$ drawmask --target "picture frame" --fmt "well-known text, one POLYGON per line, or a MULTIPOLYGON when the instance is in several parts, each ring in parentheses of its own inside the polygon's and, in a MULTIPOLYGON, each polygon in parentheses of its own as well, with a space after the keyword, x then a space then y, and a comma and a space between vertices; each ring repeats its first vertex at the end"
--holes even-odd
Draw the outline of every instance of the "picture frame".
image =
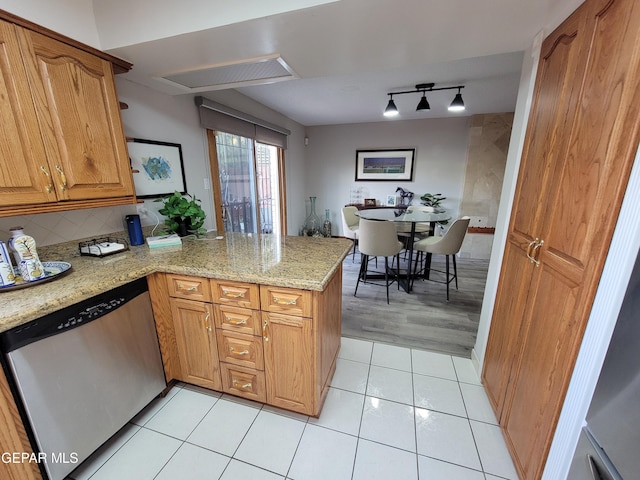
POLYGON ((386 206, 393 206, 393 207, 397 206, 397 196, 395 195, 387 195, 386 206))
POLYGON ((133 176, 136 194, 136 198, 156 198, 172 194, 176 191, 186 194, 186 187, 181 144, 151 140, 135 138, 127 140, 127 146, 132 168, 134 172, 133 176))
POLYGON ((415 148, 410 149, 388 149, 366 150, 356 150, 356 164, 355 181, 413 181, 414 164, 415 156, 415 148))
POLYGON ((364 201, 364 205, 367 206, 376 206, 376 199, 374 198, 365 198, 364 201))

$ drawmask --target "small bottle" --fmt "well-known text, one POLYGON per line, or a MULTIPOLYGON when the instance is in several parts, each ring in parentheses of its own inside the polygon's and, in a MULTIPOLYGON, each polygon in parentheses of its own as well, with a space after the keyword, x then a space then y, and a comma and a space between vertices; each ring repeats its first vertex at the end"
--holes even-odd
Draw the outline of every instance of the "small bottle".
POLYGON ((45 276, 45 271, 43 266, 39 259, 36 249, 36 243, 33 238, 23 232, 23 227, 14 227, 10 229, 12 236, 8 241, 9 249, 13 252, 14 258, 24 281, 31 281, 36 280, 45 276))
POLYGON ((8 251, 4 242, 0 241, 0 286, 7 286, 15 284, 15 275, 11 260, 8 251))

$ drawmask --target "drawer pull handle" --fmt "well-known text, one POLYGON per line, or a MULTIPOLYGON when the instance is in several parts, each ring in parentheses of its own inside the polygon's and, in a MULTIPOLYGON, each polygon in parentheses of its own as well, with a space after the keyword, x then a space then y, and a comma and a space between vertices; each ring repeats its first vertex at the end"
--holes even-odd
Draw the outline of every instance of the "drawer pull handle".
POLYGON ((205 317, 205 326, 207 330, 207 331, 212 332, 212 328, 210 323, 209 321, 210 317, 210 313, 208 310, 205 317))
POLYGON ((247 320, 245 319, 237 320, 239 319, 234 319, 228 316, 225 317, 225 318, 228 323, 232 325, 245 325, 247 324, 247 320))
POLYGON ((49 182, 45 189, 48 194, 52 193, 53 185, 50 175, 47 170, 44 166, 39 167, 41 170, 47 178, 48 182, 49 182))
POLYGON ((178 285, 178 290, 185 292, 191 292, 196 291, 198 287, 196 286, 187 287, 181 284, 178 285))
POLYGON ((296 305, 297 303, 297 299, 293 299, 288 301, 286 300, 282 300, 278 297, 275 297, 274 295, 273 299, 274 303, 280 305, 296 305))
POLYGON ((268 325, 268 321, 265 319, 263 323, 263 338, 265 342, 269 342, 269 338, 267 330, 268 325))
POLYGON ((244 291, 238 292, 233 292, 229 290, 223 288, 222 291, 223 291, 223 295, 230 298, 244 298, 245 294, 245 292, 244 291))
POLYGON ((237 355, 247 355, 249 354, 249 350, 236 351, 233 346, 230 347, 230 352, 237 355))
POLYGON ((233 386, 237 388, 244 389, 251 389, 252 387, 252 383, 250 382, 246 383, 242 383, 237 380, 238 379, 233 379, 233 386))

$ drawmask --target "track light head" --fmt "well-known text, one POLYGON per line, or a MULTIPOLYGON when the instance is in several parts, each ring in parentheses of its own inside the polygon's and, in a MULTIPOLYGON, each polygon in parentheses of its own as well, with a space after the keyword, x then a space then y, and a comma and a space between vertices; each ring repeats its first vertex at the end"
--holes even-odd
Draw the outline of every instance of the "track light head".
POLYGON ((397 91, 390 93, 386 93, 391 97, 384 112, 384 116, 391 117, 398 115, 398 110, 393 99, 393 95, 398 95, 416 93, 422 93, 422 97, 419 102, 416 108, 416 111, 430 110, 430 105, 426 97, 426 92, 431 92, 447 90, 453 90, 457 89, 458 91, 448 108, 449 111, 456 112, 465 111, 465 106, 460 92, 464 85, 440 87, 436 87, 434 83, 424 83, 415 85, 415 90, 397 91))
POLYGON ((460 92, 460 88, 459 88, 457 93, 448 108, 449 111, 456 112, 464 111, 465 109, 464 101, 463 100, 460 92))
POLYGON ((393 97, 390 93, 390 99, 388 104, 384 112, 384 116, 391 117, 398 115, 398 110, 393 99, 393 97))
POLYGON ((419 103, 416 108, 416 111, 429 110, 430 110, 430 105, 426 97, 426 93, 424 92, 423 91, 423 95, 419 102, 419 103))

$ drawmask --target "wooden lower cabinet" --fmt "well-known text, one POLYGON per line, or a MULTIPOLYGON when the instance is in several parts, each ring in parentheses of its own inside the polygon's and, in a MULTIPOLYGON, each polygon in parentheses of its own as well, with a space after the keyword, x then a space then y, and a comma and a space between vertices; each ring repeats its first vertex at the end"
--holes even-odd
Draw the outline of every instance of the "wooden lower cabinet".
POLYGON ((211 304, 189 300, 170 298, 171 310, 173 318, 176 338, 181 367, 181 376, 180 380, 214 390, 221 390, 222 386, 215 333, 213 326, 213 309, 211 304))
POLYGON ((175 379, 312 416, 319 415, 334 370, 340 344, 341 328, 341 299, 342 271, 339 267, 323 292, 169 274, 155 273, 149 277, 150 291, 167 381, 175 379))
POLYGON ((265 368, 267 375, 267 403, 283 408, 300 412, 312 412, 316 409, 315 402, 319 395, 316 389, 316 374, 314 362, 314 343, 312 323, 310 318, 263 312, 262 315, 265 328, 264 336, 265 368))

